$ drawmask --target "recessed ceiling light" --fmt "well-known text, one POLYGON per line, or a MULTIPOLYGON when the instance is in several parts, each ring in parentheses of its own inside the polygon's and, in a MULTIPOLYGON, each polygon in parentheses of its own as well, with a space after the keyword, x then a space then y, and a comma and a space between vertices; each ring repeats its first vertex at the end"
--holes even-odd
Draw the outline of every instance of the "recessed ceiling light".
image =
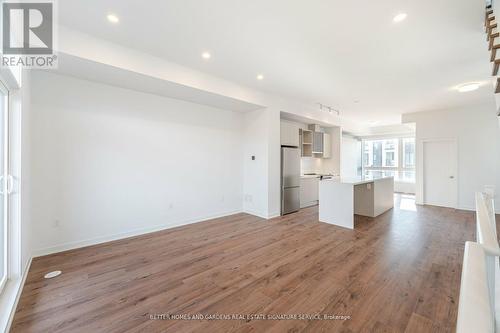
POLYGON ((203 59, 209 59, 211 58, 211 54, 208 52, 203 52, 201 56, 202 56, 203 59))
POLYGON ((393 21, 397 23, 403 21, 407 18, 407 14, 405 13, 400 13, 396 15, 393 19, 393 21))
POLYGON ((466 83, 461 85, 457 87, 457 90, 462 93, 474 91, 480 88, 480 83, 474 82, 471 83, 466 83))
POLYGON ((117 16, 113 14, 108 14, 107 17, 108 21, 112 23, 118 23, 119 21, 119 20, 118 16, 117 16))
POLYGON ((264 79, 264 75, 263 74, 259 74, 258 76, 257 74, 257 79, 259 80, 263 80, 264 79))

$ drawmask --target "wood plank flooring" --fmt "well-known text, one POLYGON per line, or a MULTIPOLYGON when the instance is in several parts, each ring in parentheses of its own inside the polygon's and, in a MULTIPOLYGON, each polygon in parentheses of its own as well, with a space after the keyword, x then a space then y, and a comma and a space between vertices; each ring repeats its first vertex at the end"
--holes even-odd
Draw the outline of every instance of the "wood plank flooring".
POLYGON ((413 196, 397 195, 395 209, 375 218, 356 217, 356 230, 352 231, 318 222, 317 207, 304 209, 297 213, 267 221, 250 215, 240 214, 154 233, 34 259, 15 316, 11 332, 308 332, 454 332, 457 313, 461 268, 465 240, 475 240, 474 213, 427 206, 414 206, 413 196), (285 320, 263 320, 259 318, 176 320, 168 319, 166 315, 249 315, 260 316, 304 314, 350 316, 344 320, 310 318, 285 320), (57 269, 63 271, 63 275, 51 280, 43 280, 44 273, 57 269))

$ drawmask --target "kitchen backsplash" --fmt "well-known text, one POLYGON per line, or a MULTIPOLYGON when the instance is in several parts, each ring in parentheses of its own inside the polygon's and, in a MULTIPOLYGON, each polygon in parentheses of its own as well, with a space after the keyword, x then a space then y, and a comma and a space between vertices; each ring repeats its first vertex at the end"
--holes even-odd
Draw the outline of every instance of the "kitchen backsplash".
POLYGON ((309 173, 330 173, 333 171, 331 170, 325 170, 330 168, 327 167, 329 163, 325 163, 325 160, 321 158, 306 157, 302 157, 301 160, 301 172, 302 174, 309 173))

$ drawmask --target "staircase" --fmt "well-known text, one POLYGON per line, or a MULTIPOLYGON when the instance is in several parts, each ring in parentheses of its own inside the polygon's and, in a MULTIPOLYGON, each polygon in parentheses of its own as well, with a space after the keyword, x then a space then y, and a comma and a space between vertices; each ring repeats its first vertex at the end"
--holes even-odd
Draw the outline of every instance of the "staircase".
MULTIPOLYGON (((488 48, 491 53, 490 56, 490 61, 492 64, 492 76, 498 76, 500 69, 500 29, 497 22, 495 15, 495 7, 500 11, 500 4, 495 4, 499 2, 498 0, 494 3, 488 3, 486 7, 485 16, 485 20, 484 25, 488 43, 488 48)), ((495 97, 497 108, 497 115, 500 126, 500 77, 497 77, 495 85, 495 97)))

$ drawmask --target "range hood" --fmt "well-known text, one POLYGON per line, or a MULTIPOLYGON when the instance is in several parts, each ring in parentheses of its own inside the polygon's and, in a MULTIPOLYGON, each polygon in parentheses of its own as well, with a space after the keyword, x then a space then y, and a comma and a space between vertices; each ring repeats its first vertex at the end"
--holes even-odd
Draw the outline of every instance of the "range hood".
POLYGON ((308 124, 308 129, 314 132, 324 132, 321 129, 320 125, 316 124, 310 124, 309 126, 308 124))

